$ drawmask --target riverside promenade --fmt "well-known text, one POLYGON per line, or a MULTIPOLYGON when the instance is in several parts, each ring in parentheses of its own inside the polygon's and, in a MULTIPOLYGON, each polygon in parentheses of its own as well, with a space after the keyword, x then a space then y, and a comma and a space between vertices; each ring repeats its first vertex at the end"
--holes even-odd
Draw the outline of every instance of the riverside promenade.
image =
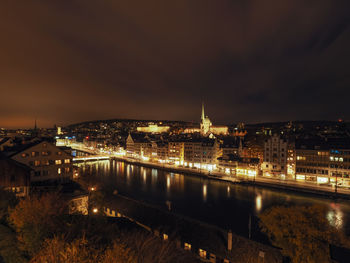
POLYGON ((135 165, 164 170, 170 172, 172 172, 203 177, 208 179, 224 181, 231 183, 253 185, 290 191, 295 191, 314 194, 320 195, 333 198, 339 198, 350 199, 350 189, 339 187, 336 188, 328 185, 322 185, 314 183, 302 182, 294 180, 286 180, 257 176, 253 177, 245 176, 237 176, 233 175, 229 176, 227 174, 217 171, 213 172, 209 172, 197 169, 190 168, 166 164, 161 164, 153 162, 137 160, 124 157, 111 157, 114 159, 135 165))
POLYGON ((74 149, 87 151, 92 155, 98 155, 100 159, 104 155, 110 159, 121 161, 135 165, 158 169, 170 172, 180 173, 186 175, 198 176, 204 178, 215 180, 225 181, 229 183, 253 185, 288 191, 294 191, 315 194, 325 196, 331 198, 339 198, 350 199, 350 189, 338 186, 326 185, 318 184, 310 182, 305 182, 294 180, 280 179, 268 177, 256 176, 244 176, 228 175, 222 172, 216 171, 209 172, 205 170, 168 164, 135 159, 119 155, 102 153, 96 150, 71 147, 74 149))

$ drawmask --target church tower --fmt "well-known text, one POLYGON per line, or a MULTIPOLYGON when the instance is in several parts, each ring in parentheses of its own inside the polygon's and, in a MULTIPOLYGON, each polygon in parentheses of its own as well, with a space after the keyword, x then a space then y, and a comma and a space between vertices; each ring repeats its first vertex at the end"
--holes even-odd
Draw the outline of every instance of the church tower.
POLYGON ((202 114, 201 116, 202 124, 205 118, 204 105, 203 101, 202 104, 202 114))
POLYGON ((204 105, 203 101, 202 103, 202 108, 201 123, 200 127, 201 129, 201 133, 202 135, 206 135, 210 132, 210 128, 212 125, 212 124, 209 118, 207 117, 209 116, 205 116, 204 105))

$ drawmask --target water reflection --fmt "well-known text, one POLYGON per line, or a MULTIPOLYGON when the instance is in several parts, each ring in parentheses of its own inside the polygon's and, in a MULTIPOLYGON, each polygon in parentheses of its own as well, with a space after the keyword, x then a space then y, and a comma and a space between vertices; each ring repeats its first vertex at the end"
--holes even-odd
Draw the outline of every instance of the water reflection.
POLYGON ((256 206, 256 211, 258 214, 261 210, 262 206, 262 197, 259 193, 256 197, 256 202, 255 200, 256 206))
POLYGON ((164 208, 166 200, 172 203, 171 210, 190 217, 225 228, 233 229, 237 228, 246 229, 248 215, 253 214, 257 216, 266 208, 276 205, 287 205, 291 204, 300 205, 308 205, 317 204, 329 206, 327 218, 332 225, 342 228, 345 232, 349 232, 350 205, 349 201, 340 200, 336 203, 328 199, 305 194, 294 193, 249 186, 229 184, 225 182, 205 180, 201 178, 193 176, 186 176, 176 173, 170 173, 160 170, 128 164, 114 160, 112 163, 110 161, 88 162, 76 164, 80 167, 80 174, 90 177, 94 181, 99 182, 113 190, 117 190, 120 194, 152 204, 159 205, 164 208))
POLYGON ((146 175, 146 170, 143 170, 143 183, 146 184, 147 174, 146 175))
POLYGON ((170 184, 171 184, 170 177, 171 176, 167 175, 167 189, 169 192, 170 184))
POLYGON ((205 184, 203 184, 203 201, 206 202, 207 200, 207 185, 205 184))

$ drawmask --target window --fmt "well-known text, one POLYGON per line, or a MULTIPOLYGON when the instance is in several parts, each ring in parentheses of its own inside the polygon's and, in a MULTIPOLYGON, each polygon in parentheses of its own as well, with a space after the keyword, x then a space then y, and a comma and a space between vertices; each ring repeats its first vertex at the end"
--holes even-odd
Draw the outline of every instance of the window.
POLYGON ((55 164, 58 165, 62 164, 62 160, 55 160, 55 164))
POLYGON ((47 144, 45 143, 43 143, 43 148, 46 148, 47 146, 47 144))
POLYGON ((61 172, 61 168, 58 168, 57 172, 60 176, 61 172))
POLYGON ((202 258, 206 258, 207 256, 207 252, 205 250, 201 249, 199 249, 199 256, 202 258))
POLYGON ((184 245, 184 250, 191 250, 191 244, 185 242, 184 245))
POLYGON ((35 162, 34 160, 34 166, 40 166, 40 161, 36 160, 35 162))
POLYGON ((64 172, 67 173, 71 172, 70 171, 70 168, 69 167, 65 167, 65 168, 64 172))
POLYGON ((39 175, 40 177, 40 171, 36 171, 34 174, 34 176, 38 177, 39 175))
POLYGON ((43 162, 42 160, 42 165, 47 166, 49 165, 49 160, 44 160, 43 162))
POLYGON ((31 152, 31 156, 34 157, 38 156, 38 152, 33 152, 35 151, 31 152))
POLYGON ((64 163, 69 164, 70 163, 70 159, 65 159, 64 163))
POLYGON ((57 155, 62 155, 62 152, 57 152, 57 155))
POLYGON ((22 158, 26 158, 28 155, 29 154, 23 153, 21 154, 22 158))

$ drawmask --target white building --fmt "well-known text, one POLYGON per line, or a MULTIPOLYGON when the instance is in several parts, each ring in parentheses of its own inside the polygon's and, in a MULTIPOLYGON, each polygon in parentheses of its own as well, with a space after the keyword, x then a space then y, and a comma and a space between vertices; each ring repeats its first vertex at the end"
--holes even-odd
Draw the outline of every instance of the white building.
POLYGON ((287 174, 287 169, 288 145, 287 140, 282 139, 279 135, 275 134, 265 141, 264 148, 264 161, 262 165, 263 176, 274 177, 285 179, 287 174))

